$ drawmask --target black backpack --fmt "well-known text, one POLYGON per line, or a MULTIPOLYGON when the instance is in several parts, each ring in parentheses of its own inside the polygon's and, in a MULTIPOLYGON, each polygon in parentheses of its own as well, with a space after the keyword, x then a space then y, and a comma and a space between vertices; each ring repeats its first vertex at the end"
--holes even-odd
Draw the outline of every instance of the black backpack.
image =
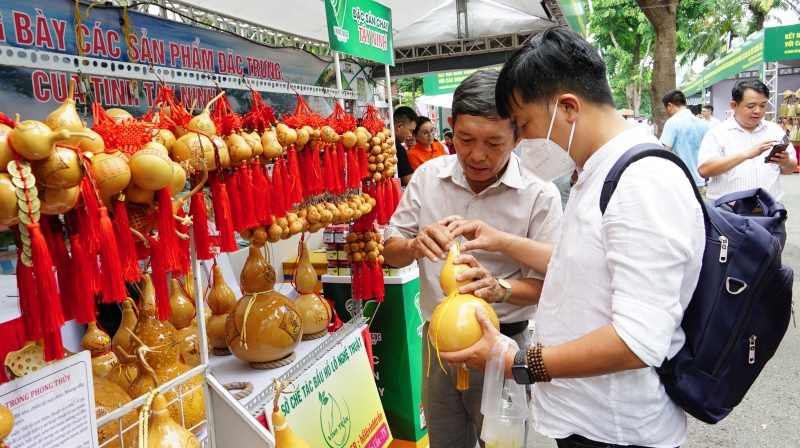
POLYGON ((691 183, 705 216, 706 245, 698 282, 681 324, 686 336, 686 342, 679 352, 656 369, 668 395, 689 414, 704 422, 712 424, 726 417, 741 400, 777 349, 787 329, 792 311, 793 271, 781 263, 782 244, 785 239, 783 227, 787 211, 764 190, 758 189, 731 194, 714 201, 703 202, 688 168, 675 154, 656 144, 640 144, 627 151, 615 164, 606 177, 600 199, 600 207, 603 214, 620 178, 627 167, 644 157, 659 157, 672 161, 682 169, 691 183))

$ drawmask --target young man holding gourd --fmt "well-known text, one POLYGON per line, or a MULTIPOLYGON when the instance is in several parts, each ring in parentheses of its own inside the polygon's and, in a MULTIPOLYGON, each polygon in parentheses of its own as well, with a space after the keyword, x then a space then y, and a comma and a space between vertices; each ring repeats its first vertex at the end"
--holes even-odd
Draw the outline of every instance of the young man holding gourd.
MULTIPOLYGON (((508 233, 548 243, 556 242, 560 229, 562 212, 559 193, 552 184, 538 180, 520 166, 519 158, 512 153, 517 143, 518 130, 508 118, 501 118, 497 112, 494 94, 498 71, 479 71, 464 80, 454 93, 452 113, 449 123, 453 130, 457 154, 440 157, 423 164, 414 174, 385 234, 384 258, 388 264, 397 267, 407 266, 418 258, 420 266, 420 302, 423 315, 429 323, 436 306, 446 298, 438 279, 454 237, 440 221, 453 214, 481 220, 508 233)), ((463 294, 471 293, 491 304, 500 321, 500 331, 516 340, 520 347, 529 346, 528 321, 533 318, 543 283, 543 275, 504 254, 486 251, 476 251, 460 257, 453 262, 469 264, 470 268, 459 275, 458 281, 472 281, 458 290, 463 294)), ((468 390, 457 390, 457 368, 451 368, 447 375, 439 366, 434 352, 430 373, 424 372, 422 391, 431 448, 475 447, 484 420, 480 411, 483 382, 483 374, 470 370, 468 390)), ((423 359, 428 360, 427 336, 424 342, 423 359)))
MULTIPOLYGON (((446 220, 448 236, 467 236, 466 251, 510 249, 513 257, 547 274, 538 309, 533 348, 507 352, 504 375, 526 385, 533 382, 532 417, 534 430, 557 441, 559 448, 602 446, 679 447, 686 437, 686 415, 667 395, 655 369, 678 352, 686 339, 679 325, 699 278, 705 238, 703 215, 691 185, 679 167, 670 161, 652 156, 629 165, 602 215, 599 202, 604 180, 616 161, 629 149, 641 143, 659 144, 655 137, 645 135, 619 115, 606 77, 606 65, 595 49, 576 33, 560 26, 536 35, 510 58, 500 74, 496 94, 500 116, 510 117, 521 129, 522 165, 547 182, 577 168, 578 176, 565 211, 561 234, 555 246, 507 234, 491 222, 457 217, 446 220)), ((462 351, 440 354, 449 363, 483 370, 499 335, 481 309, 476 313, 484 334, 477 344, 462 351)))

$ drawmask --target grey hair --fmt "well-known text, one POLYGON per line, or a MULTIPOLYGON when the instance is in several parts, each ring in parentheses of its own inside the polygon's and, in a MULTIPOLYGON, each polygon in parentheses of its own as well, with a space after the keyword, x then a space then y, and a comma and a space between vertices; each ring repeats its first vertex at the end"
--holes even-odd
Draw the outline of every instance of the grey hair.
MULTIPOLYGON (((479 116, 491 120, 503 121, 507 120, 501 117, 498 111, 495 96, 495 90, 499 74, 497 70, 479 70, 467 77, 456 89, 454 93, 451 113, 454 126, 459 115, 464 115, 479 116)), ((515 124, 508 120, 513 130, 515 140, 519 134, 519 129, 515 124)))

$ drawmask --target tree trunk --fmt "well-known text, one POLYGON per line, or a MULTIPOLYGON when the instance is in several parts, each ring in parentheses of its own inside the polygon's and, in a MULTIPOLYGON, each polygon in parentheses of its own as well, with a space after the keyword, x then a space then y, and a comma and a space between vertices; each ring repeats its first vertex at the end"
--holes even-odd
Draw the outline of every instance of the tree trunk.
POLYGON ((637 4, 642 8, 643 12, 653 26, 655 33, 655 45, 652 81, 650 89, 656 135, 660 136, 660 132, 667 118, 665 110, 661 104, 661 100, 668 91, 676 87, 676 74, 675 70, 676 56, 676 17, 679 0, 637 0, 637 4))
POLYGON ((760 11, 751 3, 749 6, 749 11, 753 14, 753 18, 756 23, 756 31, 761 31, 764 27, 766 13, 761 11, 760 11))

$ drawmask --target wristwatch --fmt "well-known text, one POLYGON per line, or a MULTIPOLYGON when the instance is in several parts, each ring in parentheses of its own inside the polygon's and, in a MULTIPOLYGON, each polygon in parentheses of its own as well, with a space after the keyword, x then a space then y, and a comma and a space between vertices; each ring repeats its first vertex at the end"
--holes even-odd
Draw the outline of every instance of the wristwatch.
POLYGON ((514 363, 511 370, 516 383, 526 385, 534 383, 534 378, 526 362, 526 350, 519 350, 514 357, 514 363))
POLYGON ((510 297, 512 293, 512 288, 511 286, 506 280, 502 279, 496 279, 498 283, 505 291, 505 293, 502 299, 499 300, 495 303, 505 303, 510 297))

